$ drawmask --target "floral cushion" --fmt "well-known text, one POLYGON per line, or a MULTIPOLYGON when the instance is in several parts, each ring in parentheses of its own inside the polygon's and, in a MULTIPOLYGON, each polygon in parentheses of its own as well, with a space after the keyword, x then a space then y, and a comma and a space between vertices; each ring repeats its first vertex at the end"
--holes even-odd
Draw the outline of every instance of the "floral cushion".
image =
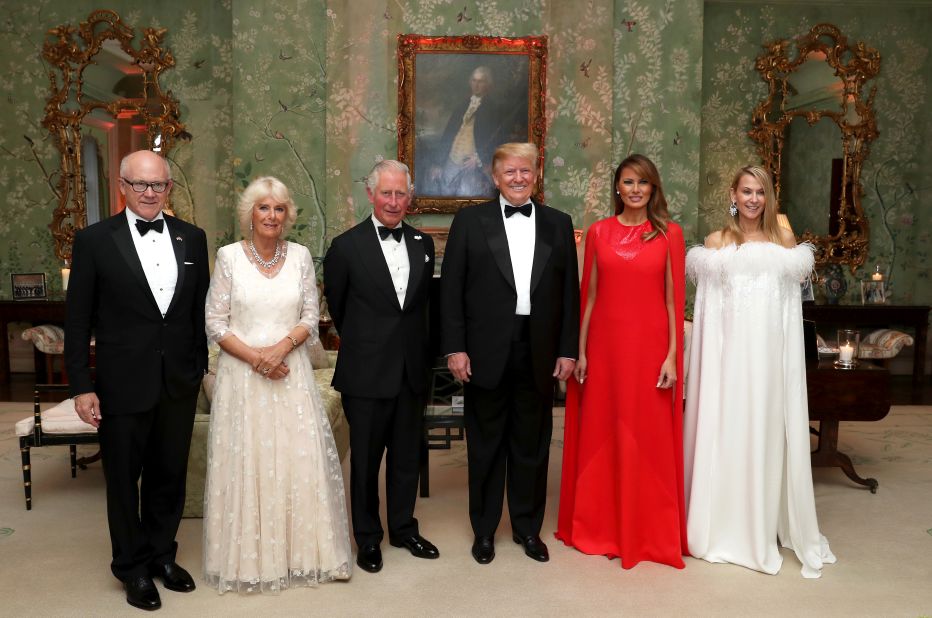
POLYGON ((31 340, 37 349, 46 354, 63 354, 64 350, 64 331, 61 327, 53 325, 41 325, 24 330, 21 335, 23 340, 31 340))
POLYGON ((910 346, 914 344, 914 339, 905 333, 899 331, 888 329, 879 329, 869 334, 862 340, 859 352, 859 358, 872 359, 887 359, 895 357, 901 350, 905 346, 910 346))
MULTIPOLYGON (((914 344, 914 339, 905 333, 890 329, 879 329, 865 336, 860 343, 858 358, 865 359, 889 359, 894 357, 901 351, 904 346, 910 346, 914 344)), ((817 335, 817 340, 820 353, 834 354, 838 353, 837 345, 834 341, 826 342, 821 336, 817 335)))
MULTIPOLYGON (((97 428, 83 422, 76 413, 73 399, 69 398, 53 407, 42 411, 40 415, 43 434, 92 434, 97 432, 97 428)), ((33 434, 35 426, 35 418, 33 414, 15 424, 15 432, 17 437, 23 437, 33 434)))

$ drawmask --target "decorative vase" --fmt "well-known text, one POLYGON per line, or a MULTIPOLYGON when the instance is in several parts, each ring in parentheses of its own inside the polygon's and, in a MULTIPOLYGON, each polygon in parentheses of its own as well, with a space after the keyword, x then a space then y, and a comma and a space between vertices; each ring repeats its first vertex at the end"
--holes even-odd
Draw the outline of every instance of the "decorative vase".
POLYGON ((822 276, 826 299, 827 304, 838 304, 839 300, 844 296, 847 290, 847 282, 841 267, 837 264, 830 264, 824 270, 822 276))

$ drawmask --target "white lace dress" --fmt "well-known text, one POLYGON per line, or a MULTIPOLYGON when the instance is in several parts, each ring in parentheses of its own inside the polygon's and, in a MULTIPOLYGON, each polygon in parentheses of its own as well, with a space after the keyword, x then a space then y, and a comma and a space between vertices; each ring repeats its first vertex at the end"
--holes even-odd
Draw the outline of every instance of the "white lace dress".
POLYGON ((803 244, 791 249, 771 243, 753 242, 737 247, 733 244, 716 250, 695 246, 687 255, 687 273, 697 286, 684 426, 685 489, 687 504, 687 532, 690 554, 710 562, 727 562, 775 575, 783 564, 777 542, 794 551, 801 563, 804 578, 820 577, 822 565, 836 561, 819 530, 811 474, 808 410, 803 342, 800 281, 813 269, 812 246, 803 244))
MULTIPOLYGON (((204 522, 204 569, 206 582, 220 591, 269 592, 351 577, 352 558, 340 460, 314 378, 307 348, 302 345, 285 357, 291 372, 283 380, 270 380, 256 373, 249 364, 221 351, 211 412, 204 522)), ((266 346, 278 342, 300 322, 312 334, 308 344, 317 340, 318 300, 313 263, 306 247, 288 242, 286 258, 273 278, 265 277, 247 257, 241 242, 219 249, 206 304, 207 334, 215 342, 232 333, 249 346, 266 346)))

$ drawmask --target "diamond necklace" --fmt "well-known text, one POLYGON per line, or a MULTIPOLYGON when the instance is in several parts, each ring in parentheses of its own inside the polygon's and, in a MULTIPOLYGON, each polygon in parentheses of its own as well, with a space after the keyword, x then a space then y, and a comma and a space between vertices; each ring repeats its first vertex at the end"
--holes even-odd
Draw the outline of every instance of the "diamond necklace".
POLYGON ((282 256, 282 248, 280 243, 276 242, 276 247, 275 252, 271 260, 266 261, 261 258, 252 240, 248 241, 248 245, 254 258, 257 263, 266 269, 270 269, 278 263, 282 256))

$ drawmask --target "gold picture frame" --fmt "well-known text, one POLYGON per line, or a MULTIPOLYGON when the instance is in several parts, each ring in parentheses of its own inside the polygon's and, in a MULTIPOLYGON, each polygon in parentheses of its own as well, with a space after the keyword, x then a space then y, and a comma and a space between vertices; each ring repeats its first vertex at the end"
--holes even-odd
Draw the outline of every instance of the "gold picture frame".
POLYGON ((398 159, 410 167, 415 189, 409 212, 451 214, 466 206, 487 201, 497 194, 491 181, 491 152, 502 143, 518 141, 535 143, 539 147, 538 176, 533 198, 541 201, 543 194, 543 170, 546 123, 544 118, 548 40, 545 35, 510 38, 473 35, 461 36, 430 36, 403 34, 398 36, 398 159))

